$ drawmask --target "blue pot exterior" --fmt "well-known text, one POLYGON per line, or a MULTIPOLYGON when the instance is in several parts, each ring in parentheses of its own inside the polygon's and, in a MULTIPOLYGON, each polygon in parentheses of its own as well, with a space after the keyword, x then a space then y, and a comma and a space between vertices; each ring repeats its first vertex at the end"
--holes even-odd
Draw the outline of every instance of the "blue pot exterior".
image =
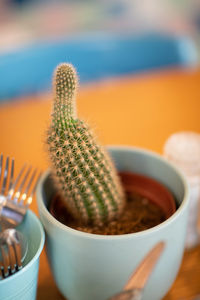
POLYGON ((54 193, 53 187, 49 177, 49 171, 45 173, 39 184, 37 191, 37 198, 39 211, 41 219, 47 234, 47 256, 56 282, 59 289, 64 296, 70 300, 105 300, 121 290, 132 272, 147 253, 158 241, 166 241, 166 247, 164 252, 144 290, 143 300, 159 300, 167 293, 175 279, 181 263, 184 247, 187 221, 188 207, 188 187, 184 176, 164 159, 158 155, 145 150, 128 147, 110 147, 109 150, 119 170, 136 172, 153 177, 166 185, 173 193, 177 201, 179 206, 174 215, 160 225, 145 231, 137 233, 115 236, 104 236, 84 233, 70 228, 60 223, 50 214, 46 208, 54 193))
POLYGON ((0 281, 0 300, 32 300, 36 299, 37 289, 38 274, 39 264, 39 258, 44 245, 45 234, 42 226, 36 215, 29 210, 22 224, 18 228, 27 238, 29 247, 27 255, 23 264, 24 266, 20 271, 9 277, 5 279, 0 281))

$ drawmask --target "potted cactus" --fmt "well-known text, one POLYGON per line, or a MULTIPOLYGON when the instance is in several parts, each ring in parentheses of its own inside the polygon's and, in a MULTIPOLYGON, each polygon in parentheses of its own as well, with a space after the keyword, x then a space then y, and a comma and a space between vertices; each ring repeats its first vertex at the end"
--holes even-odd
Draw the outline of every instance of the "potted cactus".
MULTIPOLYGON (((47 253, 54 277, 62 294, 72 300, 104 300, 116 293, 120 290, 140 260, 153 245, 163 239, 167 242, 168 246, 166 255, 155 273, 155 277, 162 275, 167 284, 152 291, 152 295, 144 299, 153 300, 159 299, 164 295, 175 278, 182 255, 184 243, 187 209, 187 185, 180 173, 159 156, 148 151, 123 147, 115 147, 109 149, 111 157, 103 147, 99 145, 88 125, 77 117, 75 102, 77 86, 77 78, 75 70, 71 64, 61 64, 56 69, 54 79, 54 101, 51 122, 48 132, 47 142, 50 155, 51 170, 46 173, 41 180, 37 190, 37 197, 40 216, 47 233, 47 253), (168 256, 173 250, 176 260, 173 264, 169 261, 168 256), (175 243, 173 238, 179 230, 180 223, 182 228, 175 243), (147 220, 146 227, 142 226, 144 213, 147 220), (175 215, 175 196, 178 208, 175 215), (117 167, 112 163, 113 158, 117 167), (58 190, 60 195, 55 196, 58 190)), ((156 284, 155 279, 151 279, 149 288, 156 284)))
POLYGON ((55 97, 51 124, 48 133, 48 141, 50 156, 52 164, 53 177, 66 202, 67 207, 74 217, 79 219, 86 223, 98 225, 104 224, 112 220, 118 215, 120 215, 124 207, 125 201, 125 197, 113 164, 103 148, 97 144, 96 140, 88 126, 82 121, 77 118, 76 112, 75 101, 77 85, 77 77, 74 69, 71 65, 63 64, 57 67, 54 81, 55 97))
MULTIPOLYGON (((105 149, 99 145, 88 125, 77 117, 75 102, 77 86, 77 78, 75 69, 70 64, 61 64, 56 70, 54 82, 55 97, 51 123, 48 133, 48 137, 47 141, 50 155, 53 176, 53 180, 61 194, 62 198, 57 197, 51 204, 51 213, 60 220, 61 214, 67 225, 91 232, 108 232, 109 227, 111 232, 117 234, 117 228, 120 233, 130 233, 126 230, 134 230, 132 225, 135 224, 135 216, 130 215, 130 209, 134 214, 139 203, 139 211, 137 211, 137 219, 140 219, 140 215, 147 211, 149 207, 153 205, 152 203, 147 203, 147 196, 144 202, 140 198, 135 207, 126 207, 126 196, 115 167, 105 149), (130 221, 125 215, 125 221, 122 215, 125 211, 125 206, 130 216, 130 221), (73 226, 69 215, 69 214, 73 215, 73 226), (118 225, 115 221, 119 222, 121 216, 120 229, 118 225), (113 223, 110 229, 110 222, 113 223), (125 225, 125 231, 122 230, 125 225)), ((146 191, 145 186, 149 184, 153 197, 150 194, 150 199, 162 205, 163 193, 166 198, 167 208, 166 214, 171 214, 175 211, 175 206, 173 198, 169 191, 155 182, 143 176, 134 174, 121 174, 122 179, 126 178, 124 185, 129 184, 129 192, 136 192, 140 186, 139 195, 142 197, 146 191)), ((159 220, 165 219, 163 213, 157 208, 155 213, 160 213, 159 220)), ((146 229, 152 225, 152 214, 151 220, 146 229)), ((142 225, 137 223, 137 228, 142 225)), ((156 214, 155 222, 158 222, 156 214)))

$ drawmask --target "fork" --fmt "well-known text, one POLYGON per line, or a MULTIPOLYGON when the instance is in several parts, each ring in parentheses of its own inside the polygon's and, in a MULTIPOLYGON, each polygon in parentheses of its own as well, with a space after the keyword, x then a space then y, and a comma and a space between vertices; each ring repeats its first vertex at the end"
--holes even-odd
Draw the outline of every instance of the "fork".
POLYGON ((2 227, 6 228, 11 227, 15 227, 21 223, 32 201, 35 190, 39 179, 41 175, 41 172, 37 177, 37 168, 33 172, 31 167, 26 168, 26 164, 22 167, 15 181, 14 180, 14 159, 11 160, 8 156, 6 160, 5 166, 3 169, 3 164, 4 160, 3 158, 3 154, 1 154, 0 159, 0 187, 1 185, 0 194, 0 223, 2 227), (10 165, 10 160, 11 162, 11 168, 10 165))
MULTIPOLYGON (((5 166, 4 175, 3 172, 3 156, 1 153, 0 160, 0 185, 1 187, 0 192, 0 212, 1 214, 1 210, 6 201, 6 196, 5 198, 7 181, 9 170, 9 157, 7 157, 5 166), (1 186, 1 182, 2 182, 2 186, 1 186)), ((14 161, 12 158, 10 174, 10 178, 9 189, 10 189, 13 183, 14 169, 14 161)))
POLYGON ((1 254, 0 269, 0 279, 4 279, 18 271, 22 268, 22 255, 20 241, 20 233, 14 229, 7 229, 2 233, 0 235, 0 250, 1 254))

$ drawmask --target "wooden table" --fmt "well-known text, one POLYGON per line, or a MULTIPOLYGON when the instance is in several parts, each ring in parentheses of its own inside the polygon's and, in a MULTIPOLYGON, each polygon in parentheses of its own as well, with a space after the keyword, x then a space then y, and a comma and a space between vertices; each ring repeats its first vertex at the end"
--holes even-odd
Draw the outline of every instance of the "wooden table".
MULTIPOLYGON (((200 124, 199 120, 200 108, 200 70, 182 71, 178 69, 156 73, 116 79, 87 86, 81 88, 77 102, 79 115, 95 127, 102 144, 120 144, 133 145, 150 149, 162 153, 163 145, 168 136, 176 131, 188 130, 200 132, 200 124)), ((42 95, 25 99, 20 99, 13 103, 0 105, 0 152, 14 156, 16 160, 16 173, 22 165, 26 161, 43 170, 48 167, 48 162, 44 144, 46 131, 51 110, 51 95, 42 95)), ((185 254, 179 274, 173 286, 164 300, 189 300, 200 291, 200 246, 185 254)), ((38 287, 38 300, 56 300, 63 299, 56 287, 49 269, 44 251, 41 258, 38 287)), ((35 200, 30 208, 37 213, 35 200)))

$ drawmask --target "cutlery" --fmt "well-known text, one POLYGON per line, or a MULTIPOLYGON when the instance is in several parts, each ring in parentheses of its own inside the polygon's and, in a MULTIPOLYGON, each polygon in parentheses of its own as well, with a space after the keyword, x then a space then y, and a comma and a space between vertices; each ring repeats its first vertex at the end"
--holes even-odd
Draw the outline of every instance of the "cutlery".
POLYGON ((18 271, 22 268, 22 263, 24 260, 28 250, 28 243, 26 239, 23 234, 15 229, 7 229, 0 233, 0 279, 4 279, 18 271))
POLYGON ((163 242, 159 242, 146 256, 133 273, 123 289, 123 291, 108 299, 109 300, 141 300, 142 298, 143 290, 153 270, 165 247, 165 243, 163 242))
POLYGON ((35 191, 37 184, 41 174, 37 177, 37 170, 32 171, 31 167, 27 168, 25 164, 21 169, 15 181, 14 180, 14 159, 7 158, 5 163, 5 167, 3 167, 4 163, 4 159, 1 153, 0 160, 0 187, 1 185, 0 194, 0 223, 2 228, 13 228, 19 225, 23 220, 28 208, 32 201, 33 195, 35 191))

